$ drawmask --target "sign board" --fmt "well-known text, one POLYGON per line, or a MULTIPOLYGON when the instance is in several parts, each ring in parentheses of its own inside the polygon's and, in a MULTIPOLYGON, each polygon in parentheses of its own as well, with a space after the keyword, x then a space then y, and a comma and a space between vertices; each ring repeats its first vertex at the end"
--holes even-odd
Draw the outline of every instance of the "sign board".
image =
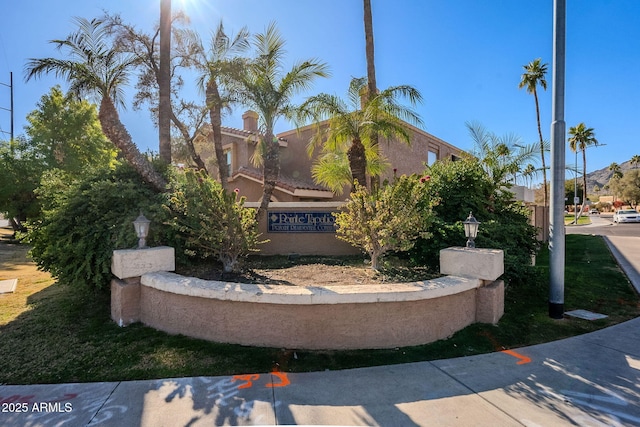
POLYGON ((267 231, 271 233, 335 233, 335 218, 331 212, 279 212, 271 211, 268 215, 268 226, 267 231))
POLYGON ((580 204, 580 198, 576 196, 575 198, 574 196, 574 204, 580 204))

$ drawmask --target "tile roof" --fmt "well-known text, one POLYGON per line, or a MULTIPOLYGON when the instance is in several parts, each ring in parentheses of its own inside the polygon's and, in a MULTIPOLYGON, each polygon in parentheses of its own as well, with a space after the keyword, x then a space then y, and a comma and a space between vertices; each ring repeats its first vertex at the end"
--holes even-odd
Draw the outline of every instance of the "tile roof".
MULTIPOLYGON (((278 186, 291 192, 295 191, 297 189, 301 190, 332 191, 325 187, 314 183, 309 183, 309 182, 284 175, 280 175, 276 184, 278 186)), ((241 174, 246 175, 261 181, 263 180, 263 175, 260 170, 250 167, 242 166, 239 170, 234 173, 234 176, 241 174)))

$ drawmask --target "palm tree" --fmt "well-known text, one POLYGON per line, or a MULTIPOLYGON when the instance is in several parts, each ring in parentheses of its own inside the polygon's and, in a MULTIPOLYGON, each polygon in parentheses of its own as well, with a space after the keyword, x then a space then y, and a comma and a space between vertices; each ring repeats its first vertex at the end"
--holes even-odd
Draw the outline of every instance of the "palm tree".
POLYGON ((474 122, 467 122, 466 125, 470 135, 474 143, 472 153, 480 162, 487 173, 492 179, 496 185, 501 185, 508 184, 511 180, 514 184, 517 179, 517 174, 522 173, 524 178, 531 178, 537 170, 530 163, 527 167, 526 173, 522 170, 526 162, 533 161, 537 148, 535 144, 525 145, 517 134, 510 133, 500 136, 486 130, 481 124, 474 122))
POLYGON ((539 136, 540 152, 543 175, 544 197, 544 205, 548 205, 548 197, 547 180, 545 154, 545 144, 541 130, 539 103, 537 92, 537 86, 540 85, 545 91, 547 88, 547 83, 545 77, 547 70, 547 64, 541 64, 541 58, 537 58, 523 67, 525 71, 521 76, 521 80, 519 84, 519 88, 526 88, 527 92, 533 94, 535 102, 538 132, 539 136))
POLYGON ((614 204, 617 199, 616 191, 618 188, 618 184, 623 175, 620 165, 613 161, 607 169, 613 172, 609 180, 607 187, 614 192, 614 199, 613 197, 614 204))
POLYGON ((159 157, 168 164, 171 164, 171 61, 171 0, 161 0, 161 4, 159 34, 159 55, 158 84, 159 92, 158 115, 159 143, 159 157))
POLYGON ((44 74, 51 73, 64 78, 70 83, 69 92, 79 96, 87 94, 95 95, 100 99, 99 118, 103 132, 122 153, 123 157, 136 169, 143 179, 158 191, 165 191, 166 181, 153 167, 147 158, 140 153, 127 130, 120 120, 116 106, 123 106, 123 86, 127 84, 131 68, 139 61, 133 56, 122 55, 107 39, 107 32, 102 20, 75 18, 79 29, 63 40, 52 40, 58 49, 65 51, 65 59, 49 58, 29 60, 26 67, 26 80, 39 77, 44 74))
POLYGON ((247 28, 243 27, 234 38, 226 35, 222 22, 220 22, 210 42, 209 52, 205 52, 201 43, 197 43, 200 58, 197 65, 200 72, 200 86, 205 88, 206 103, 209 110, 209 114, 212 130, 213 143, 219 172, 219 178, 223 188, 227 188, 228 175, 227 164, 223 149, 222 138, 222 118, 223 110, 229 108, 229 104, 237 98, 230 89, 229 76, 234 73, 238 74, 241 66, 246 62, 231 56, 237 53, 242 52, 249 48, 249 33, 247 28))
MULTIPOLYGON (((373 26, 372 17, 371 0, 363 0, 365 39, 365 47, 367 67, 367 98, 371 98, 377 91, 377 86, 375 68, 374 47, 373 26)), ((376 152, 375 154, 379 156, 378 141, 378 135, 372 135, 372 146, 376 152)), ((379 186, 379 175, 372 181, 372 185, 379 186)))
POLYGON ((239 90, 240 101, 244 104, 258 113, 262 128, 263 170, 263 194, 260 206, 256 214, 258 218, 267 208, 276 185, 280 170, 279 141, 274 136, 274 127, 277 120, 282 117, 292 119, 296 114, 297 106, 293 104, 293 97, 301 92, 310 88, 314 79, 318 77, 325 77, 329 75, 328 66, 316 59, 310 59, 296 63, 285 75, 283 71, 284 65, 285 42, 276 27, 275 23, 270 23, 264 32, 254 36, 252 40, 257 56, 239 75, 234 78, 239 90))
POLYGON ((609 165, 608 170, 612 171, 612 175, 609 180, 614 179, 621 178, 623 175, 623 173, 620 165, 615 162, 614 162, 609 165))
POLYGON ((640 164, 640 155, 635 155, 631 158, 630 162, 633 166, 634 164, 634 168, 637 169, 639 164, 640 164))
MULTIPOLYGON (((399 98, 407 98, 413 106, 422 100, 420 93, 414 88, 406 85, 391 87, 366 100, 362 106, 360 97, 367 84, 367 78, 353 78, 350 83, 347 103, 335 95, 321 94, 309 98, 301 107, 302 118, 312 118, 316 123, 317 131, 309 142, 308 150, 311 155, 316 147, 322 145, 326 153, 346 154, 351 174, 352 191, 356 183, 366 186, 367 158, 367 149, 372 147, 371 143, 373 135, 380 135, 388 139, 396 137, 407 143, 410 143, 410 134, 404 121, 418 126, 423 122, 413 110, 398 103, 399 98), (323 126, 321 121, 329 119, 328 126, 323 126)), ((379 161, 374 151, 368 157, 373 161, 379 161)))
POLYGON ((582 152, 583 168, 583 199, 581 212, 583 211, 588 197, 587 191, 586 150, 589 146, 598 145, 598 141, 595 137, 593 128, 587 128, 584 123, 579 123, 578 125, 569 129, 569 136, 570 134, 569 143, 570 149, 576 154, 578 150, 582 152))

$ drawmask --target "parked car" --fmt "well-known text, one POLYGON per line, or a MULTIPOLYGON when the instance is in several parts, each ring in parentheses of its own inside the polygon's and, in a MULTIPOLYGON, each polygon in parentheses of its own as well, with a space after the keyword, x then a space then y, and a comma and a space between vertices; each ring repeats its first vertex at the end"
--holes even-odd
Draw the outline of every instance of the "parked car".
POLYGON ((640 222, 640 214, 634 209, 621 209, 614 213, 613 218, 614 223, 640 222))
POLYGON ((599 214, 599 211, 596 209, 591 209, 589 212, 589 214, 599 214))

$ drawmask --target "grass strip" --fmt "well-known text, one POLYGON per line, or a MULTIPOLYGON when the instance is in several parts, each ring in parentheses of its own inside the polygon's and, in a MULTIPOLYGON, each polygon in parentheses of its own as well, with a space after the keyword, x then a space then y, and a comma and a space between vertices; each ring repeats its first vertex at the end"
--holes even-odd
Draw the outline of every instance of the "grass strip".
POLYGON ((332 351, 296 351, 292 349, 257 348, 213 343, 181 336, 172 336, 138 324, 121 329, 109 319, 109 296, 81 291, 53 281, 50 277, 24 260, 25 250, 0 243, 0 276, 21 273, 17 293, 0 295, 0 384, 28 384, 132 380, 194 376, 210 376, 268 372, 274 369, 291 372, 331 370, 459 357, 541 343, 585 333, 640 316, 639 298, 613 258, 602 238, 593 236, 568 235, 566 239, 566 269, 565 310, 584 309, 609 315, 607 319, 592 321, 569 318, 560 321, 548 318, 548 251, 543 250, 538 257, 538 264, 526 282, 507 285, 505 296, 505 314, 498 325, 474 324, 447 339, 426 345, 384 350, 332 351))

